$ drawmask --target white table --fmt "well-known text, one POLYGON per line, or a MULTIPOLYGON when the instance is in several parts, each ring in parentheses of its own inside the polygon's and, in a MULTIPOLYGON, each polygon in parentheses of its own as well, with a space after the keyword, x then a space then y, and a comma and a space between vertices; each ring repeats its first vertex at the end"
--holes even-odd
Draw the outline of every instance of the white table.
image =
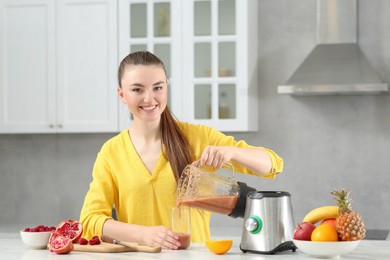
MULTIPOLYGON (((271 256, 251 253, 244 253, 239 249, 240 237, 224 237, 227 239, 233 239, 233 246, 229 252, 222 256, 216 255, 209 251, 204 244, 198 243, 193 243, 188 250, 164 250, 160 253, 141 253, 137 252, 117 253, 95 253, 79 252, 73 251, 66 255, 57 255, 47 250, 33 250, 26 247, 21 240, 19 234, 15 233, 0 233, 0 259, 11 260, 15 259, 32 260, 40 260, 48 259, 52 260, 83 259, 99 260, 118 259, 165 259, 169 260, 184 259, 208 260, 233 259, 254 259, 258 260, 265 259, 315 259, 297 250, 296 252, 288 251, 271 256)), ((390 259, 390 241, 368 240, 363 240, 354 251, 346 255, 341 256, 340 259, 360 259, 369 260, 390 259)))

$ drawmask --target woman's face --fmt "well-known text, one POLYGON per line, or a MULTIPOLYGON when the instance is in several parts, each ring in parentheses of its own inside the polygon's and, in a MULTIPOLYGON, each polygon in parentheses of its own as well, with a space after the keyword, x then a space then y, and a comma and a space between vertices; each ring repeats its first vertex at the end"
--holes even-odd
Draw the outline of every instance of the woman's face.
POLYGON ((139 119, 143 121, 150 122, 157 120, 159 120, 162 113, 165 109, 167 104, 167 81, 164 69, 156 65, 134 65, 132 66, 128 66, 125 70, 121 80, 121 87, 118 88, 118 92, 122 102, 127 105, 128 109, 133 115, 135 120, 139 119))

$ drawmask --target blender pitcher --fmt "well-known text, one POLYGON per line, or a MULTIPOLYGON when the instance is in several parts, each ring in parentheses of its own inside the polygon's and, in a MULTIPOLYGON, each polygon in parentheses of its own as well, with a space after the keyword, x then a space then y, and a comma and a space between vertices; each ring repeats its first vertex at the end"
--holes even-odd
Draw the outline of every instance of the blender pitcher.
POLYGON ((255 189, 247 186, 245 183, 237 182, 234 178, 234 166, 230 163, 225 163, 224 168, 229 168, 229 175, 228 177, 201 169, 193 165, 187 165, 183 171, 178 183, 177 190, 177 202, 178 206, 183 205, 230 216, 235 218, 239 217, 244 218, 246 199, 246 194, 250 191, 255 191, 255 189))

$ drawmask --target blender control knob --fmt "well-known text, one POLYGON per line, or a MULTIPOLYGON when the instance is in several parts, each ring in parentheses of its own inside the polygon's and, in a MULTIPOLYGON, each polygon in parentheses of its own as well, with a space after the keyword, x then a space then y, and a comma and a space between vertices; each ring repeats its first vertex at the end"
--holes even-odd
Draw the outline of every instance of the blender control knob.
POLYGON ((245 226, 246 230, 250 232, 251 234, 255 234, 259 233, 262 228, 262 221, 259 217, 255 215, 251 215, 245 222, 245 226))

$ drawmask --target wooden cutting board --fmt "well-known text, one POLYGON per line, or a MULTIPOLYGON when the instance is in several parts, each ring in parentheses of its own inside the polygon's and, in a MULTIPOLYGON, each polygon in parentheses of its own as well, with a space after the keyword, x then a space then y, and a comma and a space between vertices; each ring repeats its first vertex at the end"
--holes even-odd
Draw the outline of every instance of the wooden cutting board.
POLYGON ((120 245, 107 243, 105 242, 101 242, 101 244, 97 245, 91 245, 87 244, 87 245, 74 244, 74 251, 93 252, 116 253, 114 252, 130 252, 135 251, 131 248, 120 245))
POLYGON ((134 243, 130 243, 130 244, 135 246, 127 247, 122 245, 103 242, 100 243, 102 244, 96 245, 91 245, 87 244, 87 245, 74 244, 74 251, 91 252, 109 253, 128 252, 152 252, 156 253, 161 251, 161 248, 157 247, 142 246, 134 243))

